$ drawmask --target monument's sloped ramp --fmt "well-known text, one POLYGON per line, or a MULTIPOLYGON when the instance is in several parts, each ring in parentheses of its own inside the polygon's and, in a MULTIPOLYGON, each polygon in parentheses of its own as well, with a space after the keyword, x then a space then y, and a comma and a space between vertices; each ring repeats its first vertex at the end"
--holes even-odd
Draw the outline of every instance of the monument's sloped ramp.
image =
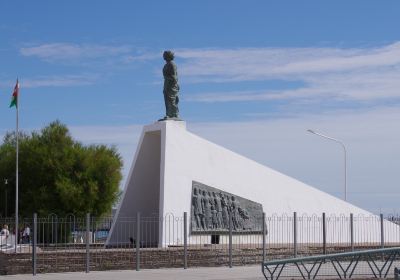
MULTIPOLYGON (((189 211, 191 191, 191 185, 193 180, 224 190, 257 202, 262 203, 265 213, 286 213, 290 214, 294 212, 312 214, 319 214, 324 212, 328 215, 332 213, 351 214, 370 214, 370 213, 353 205, 292 178, 204 139, 187 131, 185 127, 174 122, 165 122, 164 127, 166 136, 165 143, 164 184, 164 212, 181 213, 183 208, 189 211)), ((285 155, 289 161, 291 155, 285 155)))

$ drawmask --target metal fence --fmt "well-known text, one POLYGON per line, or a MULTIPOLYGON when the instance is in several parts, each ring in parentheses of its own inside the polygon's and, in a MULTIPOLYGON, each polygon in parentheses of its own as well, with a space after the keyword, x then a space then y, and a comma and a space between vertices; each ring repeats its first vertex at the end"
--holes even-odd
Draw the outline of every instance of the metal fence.
POLYGON ((51 215, 44 217, 21 218, 19 227, 22 231, 18 235, 18 247, 13 246, 14 230, 14 218, 0 218, 1 225, 8 224, 9 236, 0 236, 0 250, 14 265, 7 273, 33 272, 33 273, 100 270, 153 268, 166 267, 224 266, 259 264, 265 260, 279 259, 320 254, 347 252, 364 249, 400 246, 400 229, 398 217, 392 215, 384 219, 383 215, 376 216, 336 215, 328 215, 324 213, 312 215, 293 213, 289 215, 264 215, 256 219, 256 228, 251 232, 235 231, 231 224, 228 231, 217 231, 191 232, 191 218, 184 212, 182 216, 167 215, 163 217, 142 217, 139 212, 135 217, 120 218, 114 226, 114 235, 111 239, 110 232, 113 221, 112 217, 93 217, 88 214, 84 217, 69 215, 62 217, 51 215), (25 235, 28 227, 30 232, 29 238, 25 235))

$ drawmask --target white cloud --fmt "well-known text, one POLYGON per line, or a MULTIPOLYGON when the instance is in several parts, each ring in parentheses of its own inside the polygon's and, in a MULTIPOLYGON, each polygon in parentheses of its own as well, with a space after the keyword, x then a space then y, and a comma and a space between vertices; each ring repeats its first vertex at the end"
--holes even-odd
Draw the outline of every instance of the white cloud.
POLYGON ((105 144, 111 146, 116 146, 122 157, 124 161, 124 168, 123 173, 124 177, 126 177, 130 167, 136 147, 142 128, 142 126, 138 125, 131 125, 127 126, 72 126, 69 128, 72 135, 80 141, 86 144, 105 144))
POLYGON ((199 94, 186 96, 185 100, 189 101, 198 102, 222 102, 245 101, 257 101, 291 99, 296 99, 310 97, 316 97, 318 93, 322 96, 322 92, 311 89, 300 88, 300 89, 287 90, 261 91, 244 91, 222 92, 207 92, 199 94))
POLYGON ((331 48, 266 48, 262 49, 252 48, 209 50, 200 49, 198 50, 181 50, 176 52, 177 56, 183 58, 186 63, 180 68, 184 74, 190 76, 212 76, 225 77, 228 79, 233 79, 242 77, 242 79, 266 79, 280 77, 287 78, 288 75, 299 76, 301 77, 308 73, 313 73, 343 71, 358 69, 364 69, 367 67, 382 67, 399 65, 400 61, 400 43, 395 43, 390 45, 378 48, 339 49, 331 48))
POLYGON ((32 78, 25 79, 21 80, 21 86, 26 88, 49 87, 64 87, 75 86, 90 85, 95 83, 97 79, 96 75, 89 74, 85 75, 75 75, 53 76, 47 76, 32 78))
POLYGON ((125 63, 133 63, 137 61, 146 61, 151 60, 158 59, 162 58, 161 53, 142 53, 144 54, 131 55, 127 55, 123 57, 122 61, 125 63))
MULTIPOLYGON (((95 83, 99 79, 99 75, 93 74, 80 74, 78 75, 70 75, 48 76, 38 76, 36 77, 19 79, 20 84, 22 88, 28 88, 49 87, 62 87, 83 86, 90 85, 95 83)), ((15 85, 15 80, 0 80, 0 87, 9 89, 11 85, 15 85)))
MULTIPOLYGON (((70 75, 48 76, 40 76, 29 78, 24 78, 19 80, 20 84, 22 88, 27 88, 50 87, 60 87, 81 86, 90 85, 95 83, 98 79, 98 75, 90 74, 82 74, 78 75, 70 75)), ((2 80, 0 83, 0 87, 10 88, 10 85, 14 85, 16 81, 8 80, 2 80)))
POLYGON ((131 125, 127 126, 71 126, 70 129, 71 133, 78 136, 80 141, 82 141, 85 143, 99 143, 111 145, 120 145, 121 143, 126 144, 130 144, 137 138, 141 131, 142 126, 138 125, 131 125))
POLYGON ((400 97, 400 78, 400 41, 383 47, 346 49, 330 48, 262 48, 216 49, 212 50, 208 49, 190 50, 184 49, 176 51, 176 55, 183 60, 179 70, 182 75, 182 80, 193 83, 206 82, 231 82, 281 80, 286 81, 298 81, 301 85, 294 89, 275 91, 266 90, 262 91, 210 92, 188 95, 188 100, 206 102, 218 102, 256 100, 316 98, 332 98, 361 101, 400 97))
POLYGON ((131 52, 131 47, 127 46, 114 46, 91 44, 83 44, 61 43, 50 43, 36 46, 28 47, 24 47, 20 49, 20 53, 24 56, 33 56, 50 61, 69 60, 73 60, 85 58, 96 58, 110 56, 115 56, 127 54, 131 52))
MULTIPOLYGON (((296 81, 300 85, 295 88, 279 90, 268 90, 218 91, 204 92, 193 94, 186 92, 187 101, 200 102, 222 102, 282 99, 286 100, 313 99, 328 99, 358 101, 371 101, 394 98, 400 98, 400 52, 400 41, 379 47, 341 48, 248 48, 226 49, 179 49, 175 51, 179 64, 179 72, 183 83, 208 83, 231 82, 280 80, 284 81, 296 81)), ((94 65, 101 63, 121 65, 134 63, 138 61, 149 61, 161 58, 161 54, 157 52, 138 51, 127 45, 119 46, 61 43, 50 43, 20 49, 22 56, 34 56, 49 61, 61 61, 67 63, 77 62, 81 64, 94 65)))
POLYGON ((186 100, 200 102, 221 102, 244 101, 275 100, 312 99, 326 99, 331 98, 337 100, 366 101, 372 101, 393 98, 400 98, 400 70, 396 71, 381 69, 380 71, 372 72, 334 73, 327 75, 311 75, 302 80, 307 84, 294 89, 272 90, 220 92, 205 92, 197 94, 191 94, 186 97, 186 100))

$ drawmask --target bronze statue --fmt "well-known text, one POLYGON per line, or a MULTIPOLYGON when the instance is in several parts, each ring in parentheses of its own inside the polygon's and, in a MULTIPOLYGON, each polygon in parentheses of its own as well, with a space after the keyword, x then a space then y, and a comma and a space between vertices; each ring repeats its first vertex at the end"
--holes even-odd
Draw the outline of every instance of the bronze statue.
POLYGON ((179 99, 178 93, 179 93, 178 77, 177 68, 176 64, 173 61, 174 57, 174 53, 168 50, 163 52, 163 57, 166 62, 163 68, 164 83, 164 87, 163 91, 165 103, 166 111, 166 116, 162 120, 169 120, 167 119, 179 120, 179 111, 178 107, 179 99))

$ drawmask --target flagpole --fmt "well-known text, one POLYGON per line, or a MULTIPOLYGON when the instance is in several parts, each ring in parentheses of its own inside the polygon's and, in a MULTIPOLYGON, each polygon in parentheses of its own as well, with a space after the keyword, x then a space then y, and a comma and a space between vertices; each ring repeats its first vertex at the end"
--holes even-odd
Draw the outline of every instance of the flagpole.
POLYGON ((19 83, 17 78, 18 96, 17 95, 16 111, 16 192, 15 213, 15 252, 17 252, 18 241, 19 237, 18 238, 19 231, 18 227, 19 223, 19 215, 18 211, 19 197, 19 101, 20 97, 19 90, 19 83))

